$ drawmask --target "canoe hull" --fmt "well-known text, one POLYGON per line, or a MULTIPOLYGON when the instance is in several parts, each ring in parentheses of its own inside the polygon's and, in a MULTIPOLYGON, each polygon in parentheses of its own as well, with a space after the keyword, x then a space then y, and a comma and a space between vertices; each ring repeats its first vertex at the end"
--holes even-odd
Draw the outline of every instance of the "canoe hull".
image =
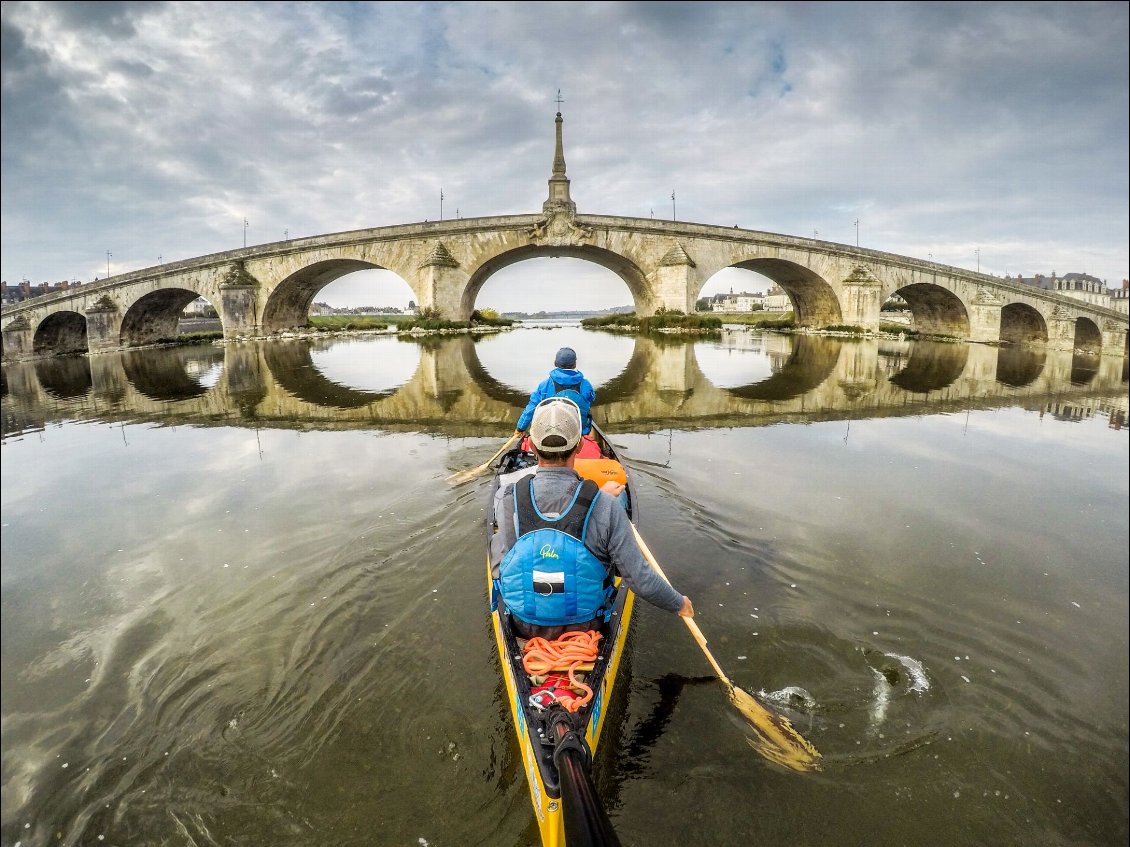
MULTIPOLYGON (((544 740, 549 732, 544 713, 529 705, 530 682, 522 666, 522 658, 518 642, 504 615, 497 610, 491 610, 491 623, 501 666, 513 725, 532 806, 536 817, 543 847, 562 847, 566 840, 559 775, 553 763, 552 744, 544 740)), ((617 578, 612 610, 600 644, 599 656, 586 680, 593 689, 593 698, 573 716, 574 728, 579 737, 582 733, 591 755, 595 757, 618 678, 635 604, 635 595, 617 578)), ((624 473, 605 434, 593 428, 605 455, 624 473)), ((499 461, 498 473, 514 470, 516 461, 521 455, 516 447, 499 461)), ((634 511, 634 493, 629 482, 621 500, 630 518, 634 511)), ((489 596, 492 585, 490 561, 488 554, 486 572, 489 596)), ((600 476, 605 476, 606 466, 594 465, 600 476)), ((488 516, 488 538, 493 528, 488 516)), ((498 483, 498 479, 492 490, 491 503, 498 483)))
MULTIPOLYGON (((561 847, 566 844, 559 788, 545 784, 537 758, 545 749, 529 725, 519 692, 519 681, 515 676, 522 673, 520 659, 516 664, 510 660, 506 636, 499 613, 495 610, 491 615, 491 622, 502 669, 512 721, 515 731, 532 806, 537 819, 543 847, 561 847)), ((622 622, 616 631, 607 669, 599 688, 595 690, 585 737, 590 749, 595 757, 618 675, 625 645, 629 631, 635 598, 631 591, 624 590, 624 603, 620 615, 622 622)))

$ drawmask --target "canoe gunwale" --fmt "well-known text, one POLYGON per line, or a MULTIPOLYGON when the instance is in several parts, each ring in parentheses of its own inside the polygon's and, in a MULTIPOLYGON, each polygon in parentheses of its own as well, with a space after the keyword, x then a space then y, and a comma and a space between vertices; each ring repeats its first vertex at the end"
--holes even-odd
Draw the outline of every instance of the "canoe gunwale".
MULTIPOLYGON (((561 810, 561 781, 554 759, 551 722, 564 711, 558 705, 542 711, 530 705, 531 683, 523 667, 518 639, 499 598, 497 611, 492 612, 492 626, 500 659, 507 665, 504 672, 513 728, 518 737, 522 761, 531 767, 536 761, 536 776, 532 768, 523 767, 544 845, 563 844, 561 810)), ((585 681, 593 690, 593 698, 576 712, 567 715, 577 736, 583 740, 590 763, 598 745, 604 720, 612 700, 634 608, 634 594, 615 576, 615 591, 609 621, 601 627, 602 637, 593 670, 588 673, 585 681)), ((488 543, 495 530, 494 503, 502 474, 528 466, 531 460, 518 446, 507 451, 498 461, 490 491, 488 515, 485 522, 488 543)), ((606 436, 594 423, 593 433, 604 455, 624 465, 606 436)), ((635 497, 630 478, 626 486, 627 500, 625 507, 630 520, 635 515, 635 497)), ((488 551, 488 591, 490 579, 490 559, 488 551)))

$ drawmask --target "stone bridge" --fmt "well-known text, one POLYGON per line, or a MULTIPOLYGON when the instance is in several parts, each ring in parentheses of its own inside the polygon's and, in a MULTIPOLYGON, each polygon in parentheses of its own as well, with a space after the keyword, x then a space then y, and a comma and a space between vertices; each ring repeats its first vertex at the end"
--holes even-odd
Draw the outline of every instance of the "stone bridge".
POLYGON ((4 311, 3 354, 8 360, 55 353, 94 352, 141 345, 176 336, 179 317, 186 305, 202 295, 218 310, 227 338, 262 337, 305 326, 310 307, 322 287, 347 274, 364 269, 390 270, 408 283, 419 306, 451 319, 468 320, 485 281, 502 268, 536 257, 569 257, 593 262, 614 272, 628 288, 638 314, 648 316, 662 309, 690 312, 709 278, 731 266, 754 271, 774 281, 789 295, 798 326, 817 328, 846 325, 878 330, 882 302, 895 293, 907 300, 918 331, 986 343, 1008 342, 1119 355, 1127 352, 1127 315, 992 276, 894 254, 813 239, 727 227, 662 220, 578 214, 571 198, 562 147, 562 118, 558 112, 553 170, 541 213, 438 221, 344 232, 251 247, 148 268, 35 299, 4 311))
MULTIPOLYGON (((437 433, 460 437, 508 434, 529 394, 498 381, 482 367, 473 339, 460 335, 435 344, 420 344, 416 372, 405 384, 382 391, 367 391, 339 384, 318 369, 313 354, 341 342, 331 339, 235 343, 216 346, 117 351, 91 357, 47 357, 4 365, 5 436, 38 428, 55 419, 81 417, 97 420, 151 422, 166 425, 216 425, 324 429, 380 429, 437 433)), ((640 336, 622 373, 599 387, 594 416, 616 432, 648 433, 668 429, 760 426, 789 421, 837 420, 922 414, 1010 405, 1091 404, 1109 397, 1125 397, 1126 367, 1124 359, 1009 347, 878 340, 847 342, 832 339, 773 335, 760 340, 773 365, 773 374, 749 385, 725 388, 714 385, 699 366, 695 344, 663 342, 640 336)))

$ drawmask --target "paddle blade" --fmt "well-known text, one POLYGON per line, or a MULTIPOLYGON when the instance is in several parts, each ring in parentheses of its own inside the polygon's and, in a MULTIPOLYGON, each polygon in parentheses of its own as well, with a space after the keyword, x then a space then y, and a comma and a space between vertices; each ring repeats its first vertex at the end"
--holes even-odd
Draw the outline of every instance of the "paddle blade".
POLYGON ((756 737, 750 740, 751 746, 763 757, 798 772, 813 772, 821 769, 820 754, 792 725, 784 715, 768 709, 751 695, 737 687, 731 687, 731 701, 755 731, 756 737))
POLYGON ((474 468, 457 472, 447 477, 447 483, 453 487, 461 485, 471 481, 477 478, 490 468, 489 464, 474 468))
POLYGON ((471 481, 492 468, 496 460, 508 449, 520 439, 519 433, 514 433, 493 456, 481 465, 471 469, 455 473, 449 476, 446 481, 449 485, 456 486, 471 481))

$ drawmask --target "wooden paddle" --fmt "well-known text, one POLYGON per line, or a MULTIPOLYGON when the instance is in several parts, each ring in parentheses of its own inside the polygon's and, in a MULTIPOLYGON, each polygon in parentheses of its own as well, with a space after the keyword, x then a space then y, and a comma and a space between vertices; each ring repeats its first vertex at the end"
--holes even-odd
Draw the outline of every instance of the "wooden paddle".
MULTIPOLYGON (((731 702, 757 733, 756 739, 749 741, 755 750, 767 759, 799 772, 815 771, 820 769, 821 755, 791 724, 785 716, 768 708, 750 694, 735 686, 724 672, 707 647, 707 640, 694 620, 688 617, 682 619, 699 645, 718 677, 727 687, 731 702)), ((643 554, 651 566, 665 581, 669 581, 637 529, 632 524, 632 530, 643 554)))
POLYGON ((496 460, 520 438, 520 434, 515 432, 492 457, 482 464, 474 468, 454 473, 447 478, 447 482, 451 485, 459 485, 469 481, 477 477, 491 468, 496 460))

